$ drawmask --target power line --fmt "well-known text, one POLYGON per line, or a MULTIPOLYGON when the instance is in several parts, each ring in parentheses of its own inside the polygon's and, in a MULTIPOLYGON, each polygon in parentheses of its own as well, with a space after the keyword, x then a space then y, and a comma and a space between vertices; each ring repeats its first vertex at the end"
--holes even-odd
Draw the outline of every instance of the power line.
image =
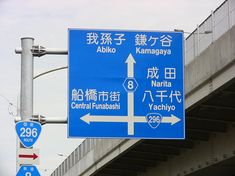
POLYGON ((5 100, 8 104, 8 111, 9 115, 14 116, 18 115, 17 114, 17 112, 15 112, 14 114, 13 110, 13 106, 16 110, 17 111, 17 106, 14 105, 9 99, 4 96, 5 95, 0 94, 0 97, 5 100))

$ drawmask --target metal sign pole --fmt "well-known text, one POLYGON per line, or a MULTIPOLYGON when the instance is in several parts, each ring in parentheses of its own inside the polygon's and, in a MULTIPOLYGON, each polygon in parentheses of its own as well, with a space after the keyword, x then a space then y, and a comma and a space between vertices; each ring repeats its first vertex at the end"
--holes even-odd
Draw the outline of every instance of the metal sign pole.
MULTIPOLYGON (((24 37, 26 38, 21 38, 21 45, 22 49, 21 56, 21 81, 20 100, 20 116, 22 121, 30 120, 33 114, 33 55, 31 50, 34 42, 34 38, 28 37, 24 37)), ((26 148, 21 144, 19 144, 20 148, 26 148)))
POLYGON ((31 50, 33 46, 34 39, 32 38, 22 38, 21 41, 22 52, 21 55, 21 82, 20 101, 20 115, 23 121, 25 120, 29 120, 32 117, 33 113, 33 55, 31 50))
MULTIPOLYGON (((68 51, 65 49, 49 49, 39 45, 35 46, 34 43, 34 38, 28 37, 21 38, 21 47, 15 49, 15 54, 21 54, 21 80, 20 103, 20 116, 15 121, 17 122, 15 127, 17 135, 20 140, 20 143, 17 142, 17 159, 16 167, 18 171, 16 176, 28 174, 38 176, 40 175, 37 169, 34 165, 39 165, 39 150, 32 147, 37 140, 40 134, 41 130, 41 125, 48 123, 67 123, 67 119, 48 119, 42 116, 37 117, 33 116, 33 81, 35 78, 33 77, 34 73, 34 57, 40 57, 44 55, 49 54, 67 55, 68 51), (23 166, 18 169, 19 166, 23 166)), ((44 75, 48 73, 62 69, 67 68, 66 66, 62 68, 58 68, 42 74, 38 75, 37 77, 44 75)))

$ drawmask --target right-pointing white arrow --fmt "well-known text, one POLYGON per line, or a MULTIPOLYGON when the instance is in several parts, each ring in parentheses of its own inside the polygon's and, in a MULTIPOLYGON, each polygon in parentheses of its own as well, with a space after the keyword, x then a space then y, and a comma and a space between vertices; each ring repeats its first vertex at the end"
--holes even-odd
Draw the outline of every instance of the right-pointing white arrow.
POLYGON ((171 125, 173 125, 180 121, 182 119, 180 119, 174 115, 172 113, 170 117, 162 117, 161 123, 171 123, 171 125))

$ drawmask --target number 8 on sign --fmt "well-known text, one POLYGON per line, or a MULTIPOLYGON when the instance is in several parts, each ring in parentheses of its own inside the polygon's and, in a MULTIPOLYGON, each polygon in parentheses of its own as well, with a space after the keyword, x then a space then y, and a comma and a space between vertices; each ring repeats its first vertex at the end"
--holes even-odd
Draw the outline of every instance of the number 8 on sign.
POLYGON ((132 78, 128 77, 128 79, 127 77, 123 83, 123 86, 126 91, 129 92, 135 92, 136 88, 137 90, 138 85, 137 80, 136 82, 135 78, 132 78))

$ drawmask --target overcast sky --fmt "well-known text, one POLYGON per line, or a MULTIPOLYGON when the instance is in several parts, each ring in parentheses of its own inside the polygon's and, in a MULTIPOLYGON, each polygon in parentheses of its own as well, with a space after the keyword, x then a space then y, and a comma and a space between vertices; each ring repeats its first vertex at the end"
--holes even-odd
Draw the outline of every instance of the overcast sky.
MULTIPOLYGON (((67 1, 53 0, 0 0, 0 120, 0 175, 7 176, 15 175, 16 171, 16 139, 14 117, 8 113, 10 112, 16 113, 16 107, 9 107, 9 101, 16 105, 20 90, 20 55, 14 54, 14 49, 20 46, 20 38, 30 36, 35 38, 35 44, 39 44, 51 48, 67 49, 67 28, 74 28, 110 29, 149 30, 167 30, 182 29, 190 33, 199 24, 210 15, 211 11, 216 9, 224 0, 122 0, 71 0, 67 1)), ((64 70, 38 78, 34 82, 34 114, 41 114, 45 116, 53 118, 58 117, 66 117, 67 111, 67 71, 64 70)), ((37 142, 34 148, 40 148, 41 163, 38 168, 42 175, 48 175, 66 158, 56 155, 62 152, 65 156, 70 154, 78 145, 83 139, 67 139, 67 132, 66 125, 45 125, 37 142)), ((67 65, 67 56, 45 56, 41 58, 35 58, 35 75, 42 72, 50 69, 67 65)))

